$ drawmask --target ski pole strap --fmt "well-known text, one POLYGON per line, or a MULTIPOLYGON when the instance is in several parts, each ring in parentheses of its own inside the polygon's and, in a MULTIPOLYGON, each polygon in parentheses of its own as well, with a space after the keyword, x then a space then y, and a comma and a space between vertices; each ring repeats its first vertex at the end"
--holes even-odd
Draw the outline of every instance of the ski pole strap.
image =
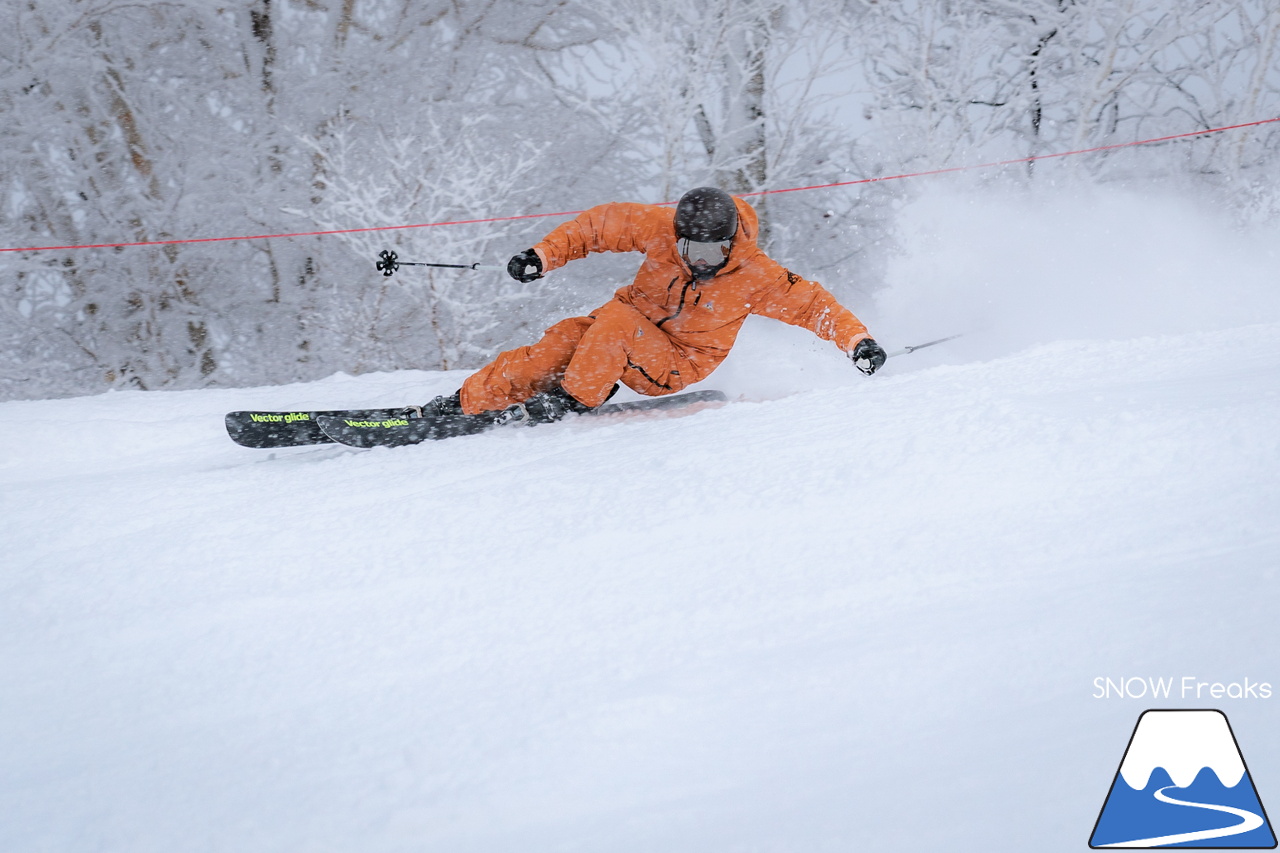
POLYGON ((391 276, 402 266, 420 266, 440 268, 478 270, 491 270, 498 271, 505 270, 506 266, 494 265, 486 265, 477 263, 471 264, 454 264, 407 262, 398 260, 398 255, 394 251, 384 250, 379 255, 379 260, 375 262, 375 268, 385 276, 391 276))
POLYGON ((906 347, 888 353, 886 357, 889 358, 911 353, 917 350, 943 343, 963 336, 963 333, 954 335, 920 344, 906 347))

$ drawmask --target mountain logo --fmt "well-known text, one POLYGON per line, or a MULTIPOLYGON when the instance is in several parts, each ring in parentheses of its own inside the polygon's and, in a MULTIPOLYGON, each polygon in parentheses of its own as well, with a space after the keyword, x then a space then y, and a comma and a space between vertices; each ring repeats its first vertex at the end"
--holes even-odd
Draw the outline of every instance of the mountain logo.
POLYGON ((1088 843, 1091 848, 1151 848, 1276 849, 1276 839, 1227 718, 1220 710, 1146 710, 1139 718, 1088 843))

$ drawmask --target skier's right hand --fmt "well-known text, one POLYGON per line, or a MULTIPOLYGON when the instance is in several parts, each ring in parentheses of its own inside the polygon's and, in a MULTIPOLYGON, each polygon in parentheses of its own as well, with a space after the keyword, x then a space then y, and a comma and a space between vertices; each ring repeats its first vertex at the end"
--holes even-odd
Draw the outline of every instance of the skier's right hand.
POLYGON ((868 376, 872 375, 887 361, 887 353, 873 338, 866 338, 858 342, 855 348, 849 355, 855 366, 858 370, 868 376))
POLYGON ((508 263, 507 268, 508 274, 513 278, 523 283, 531 282, 542 277, 543 273, 542 261, 535 250, 531 248, 512 257, 508 263))

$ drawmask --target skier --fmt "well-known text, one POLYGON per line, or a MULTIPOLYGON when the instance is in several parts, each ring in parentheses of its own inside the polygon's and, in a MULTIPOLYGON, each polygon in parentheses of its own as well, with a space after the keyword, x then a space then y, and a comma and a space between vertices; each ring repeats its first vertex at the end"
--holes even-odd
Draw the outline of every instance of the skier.
POLYGON ((673 394, 709 375, 726 358, 747 315, 757 314, 806 328, 846 352, 860 371, 871 376, 887 358, 860 320, 820 285, 796 275, 765 255, 756 242, 758 219, 751 205, 715 187, 701 187, 686 192, 674 207, 615 202, 594 207, 554 229, 540 243, 510 259, 508 274, 527 283, 591 252, 643 252, 646 258, 631 285, 619 289, 611 300, 587 316, 566 319, 551 326, 537 343, 507 351, 469 377, 454 395, 438 397, 421 408, 424 414, 456 418, 466 415, 502 423, 546 423, 602 405, 622 383, 644 396, 673 394))

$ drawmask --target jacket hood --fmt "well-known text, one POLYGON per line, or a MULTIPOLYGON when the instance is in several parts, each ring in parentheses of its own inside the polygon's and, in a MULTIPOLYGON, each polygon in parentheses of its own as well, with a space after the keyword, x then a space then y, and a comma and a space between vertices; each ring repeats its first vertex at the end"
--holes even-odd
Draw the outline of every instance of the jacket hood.
POLYGON ((758 232, 758 215, 752 206, 742 198, 734 197, 734 201, 738 212, 738 227, 735 237, 735 246, 739 240, 755 248, 758 232))

